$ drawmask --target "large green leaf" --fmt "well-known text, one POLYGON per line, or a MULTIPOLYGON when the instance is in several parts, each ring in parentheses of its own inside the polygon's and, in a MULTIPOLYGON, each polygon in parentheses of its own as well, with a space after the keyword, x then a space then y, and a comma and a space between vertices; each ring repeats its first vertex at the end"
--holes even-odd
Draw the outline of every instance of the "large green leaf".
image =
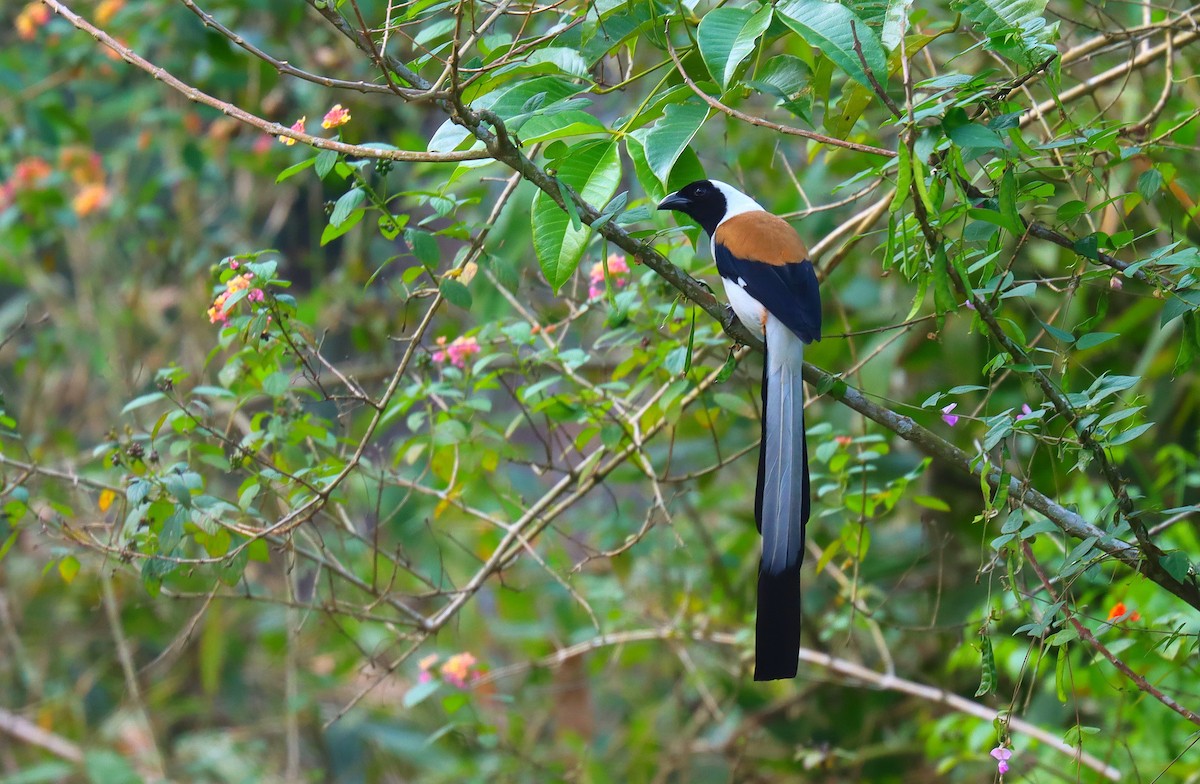
POLYGON ((863 58, 881 85, 886 85, 888 72, 885 54, 877 34, 864 21, 848 8, 839 4, 822 0, 789 0, 775 8, 784 23, 861 84, 870 88, 870 82, 855 50, 854 37, 856 31, 863 53, 863 58))
MULTIPOLYGON (((846 0, 845 5, 857 16, 878 33, 885 51, 893 51, 898 47, 901 36, 907 31, 909 11, 914 0, 846 0)), ((909 53, 910 57, 914 54, 910 48, 909 53)))
POLYGON ((992 48, 1003 53, 1016 55, 1015 59, 1032 66, 1054 52, 1050 42, 1055 34, 1057 25, 1046 25, 1043 16, 1048 0, 954 0, 951 6, 990 37, 992 48))
MULTIPOLYGON (((895 50, 899 45, 901 39, 907 31, 908 23, 908 14, 914 0, 889 0, 886 9, 882 29, 880 33, 881 42, 887 51, 895 50)), ((912 56, 911 50, 908 56, 912 56)))
MULTIPOLYGON (((535 112, 545 112, 555 105, 583 91, 586 86, 557 75, 547 75, 504 85, 499 89, 478 96, 470 104, 473 109, 490 109, 503 119, 508 120, 519 115, 530 115, 535 112)), ((428 142, 427 149, 432 152, 447 152, 462 148, 463 143, 474 138, 466 129, 447 119, 428 142)))
MULTIPOLYGON (((534 197, 531 214, 535 252, 544 275, 556 293, 574 273, 592 233, 589 226, 572 226, 572 218, 544 192, 540 190, 534 197)), ((617 144, 614 140, 589 140, 573 146, 568 154, 560 159, 557 175, 559 180, 572 188, 587 202, 593 205, 604 205, 613 197, 620 179, 620 167, 617 144)))
POLYGON ((770 24, 773 14, 771 6, 766 6, 755 12, 746 9, 725 7, 713 9, 704 16, 697 31, 697 41, 703 59, 710 73, 723 89, 727 89, 742 61, 753 51, 757 41, 770 24))
POLYGON ((651 170, 647 161, 643 144, 644 132, 638 132, 625 137, 626 150, 633 164, 634 171, 642 188, 654 202, 661 201, 667 194, 691 182, 705 178, 704 169, 698 157, 690 147, 685 149, 676 162, 666 183, 661 182, 651 170))
POLYGON ((610 130, 591 114, 583 110, 571 108, 562 111, 539 113, 534 115, 520 126, 519 137, 526 144, 585 135, 608 134, 610 130))
POLYGON ((674 164, 686 148, 705 120, 708 114, 708 107, 697 100, 667 106, 663 115, 646 134, 643 140, 647 164, 660 182, 666 184, 674 164))

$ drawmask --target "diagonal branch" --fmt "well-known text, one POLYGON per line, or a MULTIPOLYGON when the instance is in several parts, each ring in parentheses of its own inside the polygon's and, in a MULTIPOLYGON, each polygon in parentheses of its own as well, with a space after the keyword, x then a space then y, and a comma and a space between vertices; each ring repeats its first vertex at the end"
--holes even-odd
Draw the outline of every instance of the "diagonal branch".
POLYGON ((314 136, 262 118, 237 106, 214 97, 182 81, 161 67, 151 63, 77 14, 59 0, 40 0, 72 24, 115 52, 125 61, 149 74, 191 100, 220 111, 224 114, 271 135, 293 139, 309 146, 364 158, 414 162, 458 162, 489 157, 484 150, 439 153, 422 151, 394 150, 350 144, 337 140, 314 136))
MULTIPOLYGON (((965 473, 983 477, 993 487, 1000 486, 1002 471, 981 461, 976 464, 971 456, 905 417, 870 401, 865 395, 829 373, 806 362, 803 377, 835 399, 916 445, 921 451, 965 473)), ((1138 548, 1113 537, 1041 493, 1010 478, 1010 493, 1024 505, 1044 515, 1065 533, 1078 538, 1096 536, 1102 549, 1135 571, 1145 575, 1193 607, 1200 609, 1200 587, 1179 582, 1161 568, 1156 559, 1144 559, 1138 548)), ((509 167, 542 191, 561 208, 565 209, 563 191, 555 180, 521 151, 498 116, 487 110, 473 111, 453 95, 448 103, 452 119, 485 143, 491 157, 509 167)), ((724 309, 706 287, 646 243, 635 238, 610 219, 597 229, 598 233, 648 267, 719 322, 725 324, 724 309)), ((761 351, 763 343, 738 321, 726 325, 726 332, 738 342, 761 351)), ((590 226, 600 218, 600 210, 565 188, 576 205, 581 221, 590 226)), ((339 29, 362 46, 368 45, 328 6, 319 11, 340 21, 339 29)), ((406 68, 402 77, 421 88, 429 84, 406 68)), ((918 197, 915 206, 919 219, 925 211, 918 197)), ((928 225, 927 215, 921 223, 928 225)), ((316 7, 316 0, 308 0, 316 7)))

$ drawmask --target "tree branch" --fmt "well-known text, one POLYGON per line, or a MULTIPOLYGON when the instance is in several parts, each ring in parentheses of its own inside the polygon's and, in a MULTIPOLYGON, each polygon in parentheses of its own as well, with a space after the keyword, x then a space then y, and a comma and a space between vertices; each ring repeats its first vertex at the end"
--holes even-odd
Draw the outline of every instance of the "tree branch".
MULTIPOLYGON (((800 648, 800 661, 875 688, 903 693, 988 722, 995 721, 999 713, 994 709, 942 689, 871 669, 852 661, 808 648, 800 648)), ((484 673, 474 681, 474 685, 483 685, 533 669, 558 667, 569 660, 603 648, 643 642, 683 639, 729 646, 743 645, 740 635, 723 632, 683 631, 669 626, 606 634, 566 647, 536 661, 519 663, 484 673)), ((1030 736, 1113 781, 1121 781, 1121 771, 1063 741, 1058 735, 1021 718, 1009 715, 1006 719, 1009 730, 1030 736)))
MULTIPOLYGON (((1138 689, 1150 695, 1167 707, 1194 724, 1200 725, 1200 715, 1184 707, 1155 687, 1098 641, 1089 629, 1079 621, 1075 614, 1063 602, 1062 611, 1083 641, 1112 664, 1115 668, 1136 685, 1138 689)), ((1022 540, 1022 551, 1053 602, 1058 603, 1059 598, 1041 566, 1034 556, 1028 541, 1022 540)))
POLYGON ((412 162, 457 162, 487 158, 489 154, 481 150, 470 151, 433 152, 382 149, 375 147, 356 145, 299 132, 281 124, 269 121, 210 95, 180 80, 161 67, 149 62, 77 14, 59 0, 40 0, 46 5, 69 21, 73 26, 85 32, 118 54, 122 59, 147 73, 193 101, 210 107, 273 136, 290 138, 315 148, 332 150, 357 157, 412 162))

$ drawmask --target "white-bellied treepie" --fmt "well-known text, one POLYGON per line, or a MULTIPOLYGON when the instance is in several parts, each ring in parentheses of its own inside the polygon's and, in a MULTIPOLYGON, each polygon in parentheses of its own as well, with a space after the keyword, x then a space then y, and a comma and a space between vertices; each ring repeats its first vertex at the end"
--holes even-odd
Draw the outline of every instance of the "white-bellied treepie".
POLYGON ((754 514, 763 539, 758 584, 755 681, 792 678, 797 674, 800 626, 800 569, 803 557, 805 527, 810 515, 810 487, 805 434, 802 372, 804 345, 821 338, 821 303, 815 271, 803 242, 789 223, 767 211, 753 199, 729 185, 715 180, 700 180, 664 198, 657 209, 681 212, 696 220, 711 237, 711 250, 733 312, 751 332, 764 336, 766 347, 762 386, 762 433, 754 514))

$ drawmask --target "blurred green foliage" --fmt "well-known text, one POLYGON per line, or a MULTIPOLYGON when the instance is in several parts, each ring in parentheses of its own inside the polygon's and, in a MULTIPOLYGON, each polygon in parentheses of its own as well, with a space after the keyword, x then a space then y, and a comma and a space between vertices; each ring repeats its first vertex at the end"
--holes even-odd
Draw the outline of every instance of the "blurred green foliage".
POLYGON ((1197 727, 1112 666, 1071 620, 1183 710, 1196 710, 1198 609, 1162 586, 1196 587, 1198 272, 1200 173, 1186 162, 1200 149, 1193 21, 1184 7, 1059 1, 702 3, 312 2, 103 0, 68 9, 227 110, 191 101, 38 3, 0 8, 0 564, 0 781, 982 781, 1002 775, 990 750, 1012 748, 1006 781, 1198 780, 1197 727), (646 240, 691 276, 716 281, 705 238, 652 211, 664 194, 706 174, 736 183, 800 227, 822 272, 826 337, 807 357, 876 401, 1079 515, 1103 534, 1081 540, 965 471, 817 392, 808 413, 815 502, 805 572, 805 657, 797 681, 758 685, 749 680, 758 540, 753 524, 759 357, 736 350, 694 290, 680 291, 614 240, 646 240), (1140 536, 1158 546, 1140 575, 1104 553, 1140 536), (500 126, 531 164, 514 175, 504 149, 483 141, 500 126), (351 153, 274 137, 286 127, 358 147, 351 153), (442 163, 386 159, 473 150, 478 160, 442 163), (887 156, 837 147, 838 139, 887 150, 887 156), (1106 482, 1101 456, 1122 476, 1106 482), (397 64, 384 78, 379 50, 397 64))

